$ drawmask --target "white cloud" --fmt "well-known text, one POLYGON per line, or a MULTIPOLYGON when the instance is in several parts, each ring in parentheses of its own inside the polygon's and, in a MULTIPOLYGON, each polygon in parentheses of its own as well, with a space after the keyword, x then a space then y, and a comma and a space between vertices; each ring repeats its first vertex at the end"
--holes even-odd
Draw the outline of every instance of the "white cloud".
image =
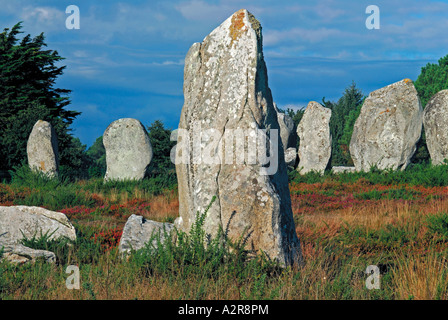
POLYGON ((176 61, 174 61, 168 60, 164 61, 161 63, 154 63, 154 65, 168 66, 171 65, 177 65, 179 66, 184 65, 185 61, 184 59, 180 59, 176 61))
POLYGON ((317 13, 317 15, 330 21, 345 14, 347 12, 341 8, 340 3, 338 8, 333 5, 334 1, 328 1, 322 2, 321 0, 313 9, 313 11, 317 13))
POLYGON ((68 75, 72 75, 79 76, 87 78, 93 78, 100 74, 100 70, 94 66, 85 65, 79 66, 71 65, 70 68, 67 68, 65 73, 68 75))
POLYGON ((52 31, 65 30, 65 22, 66 16, 65 11, 63 11, 53 7, 29 6, 25 6, 21 11, 20 15, 20 19, 24 21, 24 25, 26 25, 27 32, 38 33, 42 32, 42 31, 46 33, 52 31))
POLYGON ((306 41, 310 43, 315 43, 320 42, 327 39, 337 37, 347 37, 349 32, 345 32, 339 29, 335 29, 324 27, 320 27, 316 29, 309 29, 298 27, 294 28, 285 30, 269 30, 264 32, 263 38, 265 46, 271 46, 275 45, 279 43, 288 42, 294 43, 302 40, 306 41))
POLYGON ((86 58, 88 57, 88 53, 84 50, 77 50, 73 52, 73 56, 77 58, 86 58))

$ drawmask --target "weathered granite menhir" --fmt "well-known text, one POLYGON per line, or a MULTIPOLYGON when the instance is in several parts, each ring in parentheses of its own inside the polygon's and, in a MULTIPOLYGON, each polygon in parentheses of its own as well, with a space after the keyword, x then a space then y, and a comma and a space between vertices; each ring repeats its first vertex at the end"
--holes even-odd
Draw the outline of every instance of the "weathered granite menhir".
POLYGON ((313 171, 323 174, 328 164, 328 162, 331 156, 331 145, 332 139, 329 126, 331 115, 331 110, 314 101, 311 101, 306 108, 302 118, 297 128, 297 133, 300 139, 300 143, 298 152, 299 162, 297 169, 301 175, 313 171))
POLYGON ((294 122, 291 117, 284 113, 279 111, 276 104, 274 102, 274 107, 277 113, 277 117, 279 125, 280 135, 281 140, 283 145, 283 149, 286 151, 288 148, 292 148, 296 147, 297 143, 297 134, 294 128, 294 122))
MULTIPOLYGON (((181 139, 192 141, 199 136, 194 131, 194 126, 200 124, 203 132, 211 129, 219 134, 221 142, 226 133, 235 130, 266 130, 268 135, 279 129, 277 114, 268 84, 267 70, 262 51, 262 29, 258 20, 246 10, 242 9, 235 13, 209 34, 203 41, 192 45, 185 59, 184 78, 184 104, 179 125, 179 136, 182 131, 187 132, 181 139)), ((204 226, 206 232, 212 236, 216 235, 219 229, 229 225, 229 237, 235 240, 245 235, 249 235, 247 247, 255 252, 263 252, 272 259, 276 259, 283 265, 290 265, 300 261, 301 257, 300 243, 295 231, 283 148, 279 142, 273 149, 271 155, 278 163, 277 171, 266 174, 259 174, 264 164, 247 162, 237 164, 224 162, 195 164, 193 151, 182 158, 192 161, 182 161, 178 153, 175 158, 180 161, 176 165, 179 192, 180 216, 174 224, 182 230, 189 231, 197 216, 198 212, 202 213, 210 203, 213 196, 217 197, 207 214, 204 226)), ((241 154, 250 152, 247 145, 243 149, 235 151, 241 154)))
POLYGON ((124 118, 112 122, 105 131, 103 137, 103 143, 105 148, 107 169, 104 181, 117 180, 142 180, 146 173, 147 168, 152 160, 153 154, 152 148, 148 134, 145 128, 141 122, 135 119, 129 118, 124 118))
POLYGON ((58 142, 55 130, 49 122, 41 120, 38 120, 33 127, 27 142, 27 154, 29 166, 33 171, 41 172, 51 178, 56 178, 58 175, 59 165, 58 146, 58 142))
POLYGON ((152 245, 156 246, 159 239, 163 243, 165 240, 167 235, 173 231, 173 223, 165 223, 153 221, 137 215, 133 214, 128 219, 123 230, 118 249, 122 253, 126 255, 127 254, 134 250, 138 250, 146 247, 151 239, 153 239, 152 245))
POLYGON ((357 171, 369 171, 372 166, 376 166, 379 170, 390 169, 395 170, 399 169, 404 170, 409 163, 416 149, 416 145, 421 136, 422 124, 422 107, 416 90, 411 79, 405 79, 370 93, 363 105, 359 116, 355 123, 350 145, 350 153, 357 171))

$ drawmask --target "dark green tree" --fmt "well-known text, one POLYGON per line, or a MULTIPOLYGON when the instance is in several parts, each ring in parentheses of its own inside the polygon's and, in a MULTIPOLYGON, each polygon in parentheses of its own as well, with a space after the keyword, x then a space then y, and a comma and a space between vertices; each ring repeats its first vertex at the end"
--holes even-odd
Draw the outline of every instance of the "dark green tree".
POLYGON ((65 161, 60 164, 60 172, 61 176, 68 178, 72 180, 81 179, 87 179, 90 177, 89 172, 93 165, 93 161, 86 152, 86 145, 81 142, 79 138, 68 135, 63 135, 57 140, 63 142, 65 146, 64 148, 59 148, 60 158, 64 160, 70 159, 70 161, 65 161))
POLYGON ((354 109, 350 110, 349 114, 346 116, 345 121, 344 127, 341 138, 340 137, 339 144, 341 151, 342 149, 342 154, 346 162, 346 165, 353 166, 353 161, 351 158, 349 149, 351 138, 353 133, 354 125, 360 113, 362 105, 365 99, 363 99, 354 109))
MULTIPOLYGON (((294 110, 289 108, 286 110, 286 114, 293 120, 294 124, 294 132, 298 131, 297 130, 297 127, 301 120, 303 116, 305 109, 305 107, 301 107, 303 108, 300 108, 295 111, 294 110)), ((298 149, 300 145, 300 139, 297 135, 296 149, 298 150, 298 149)))
POLYGON ((353 126, 358 114, 363 101, 364 96, 361 90, 357 88, 355 82, 352 82, 352 84, 346 88, 343 95, 336 103, 325 100, 325 96, 322 100, 322 104, 326 107, 331 109, 332 113, 330 121, 330 131, 332 138, 332 151, 331 158, 329 162, 329 166, 339 166, 348 165, 351 163, 351 159, 349 151, 349 141, 347 144, 347 138, 348 131, 353 130, 353 126), (346 128, 346 123, 348 120, 351 122, 350 127, 346 128), (345 138, 344 135, 344 131, 347 131, 345 138))
POLYGON ((88 171, 90 177, 104 177, 107 168, 106 161, 106 155, 105 148, 103 144, 103 136, 99 136, 92 145, 87 151, 87 156, 91 159, 92 165, 88 171))
POLYGON ((421 72, 414 84, 420 97, 423 108, 424 108, 433 95, 440 91, 448 88, 448 55, 439 59, 437 64, 428 63, 426 66, 422 67, 421 72))
POLYGON ((165 128, 163 122, 159 120, 156 120, 149 126, 147 128, 153 151, 153 157, 147 172, 149 177, 164 174, 174 174, 175 167, 170 158, 171 149, 176 145, 176 141, 171 141, 170 139, 172 130, 165 128))
MULTIPOLYGON (((448 55, 445 56, 439 59, 437 64, 429 63, 421 69, 421 72, 414 84, 419 95, 423 109, 430 99, 438 92, 445 89, 448 89, 448 55)), ((428 163, 430 158, 429 152, 427 148, 425 133, 423 128, 421 138, 417 144, 417 149, 411 161, 413 163, 428 163)))
POLYGON ((19 41, 18 37, 21 32, 21 23, 17 23, 11 30, 7 28, 0 34, 0 170, 8 170, 26 161, 26 144, 34 123, 39 119, 49 121, 54 127, 58 136, 60 160, 60 166, 68 168, 81 168, 79 159, 83 157, 79 142, 71 137, 69 126, 80 113, 64 109, 71 103, 67 96, 71 91, 54 87, 57 77, 62 75, 65 67, 56 65, 63 59, 55 50, 45 50, 46 45, 43 33, 33 38, 28 34, 19 41))

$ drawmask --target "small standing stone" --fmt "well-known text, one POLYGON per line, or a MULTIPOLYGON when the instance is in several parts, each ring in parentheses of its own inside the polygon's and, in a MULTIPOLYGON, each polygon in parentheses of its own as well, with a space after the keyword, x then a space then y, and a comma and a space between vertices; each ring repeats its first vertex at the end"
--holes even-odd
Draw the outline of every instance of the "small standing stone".
POLYGON ((279 125, 280 135, 280 136, 283 146, 285 152, 288 148, 295 147, 297 143, 297 134, 295 130, 294 129, 294 122, 291 117, 284 113, 279 111, 275 103, 274 102, 274 107, 277 113, 277 117, 279 125))
POLYGON ((331 110, 312 100, 308 105, 300 122, 297 128, 297 133, 300 139, 300 143, 298 152, 299 162, 297 169, 302 175, 312 171, 315 171, 323 174, 326 168, 331 155, 331 145, 332 137, 331 137, 329 124, 331 116, 331 110))
POLYGON ((142 180, 146 173, 147 168, 152 160, 153 153, 152 148, 148 134, 141 122, 135 119, 129 118, 124 118, 115 121, 110 124, 104 133, 103 138, 103 142, 106 152, 106 159, 107 169, 105 177, 105 181, 114 180, 142 180))
POLYGON ((56 134, 54 129, 50 123, 42 120, 38 120, 32 130, 27 143, 27 153, 29 166, 34 171, 42 172, 49 177, 54 178, 58 176, 59 159, 58 158, 58 143, 56 134))
POLYGON ((359 116, 355 123, 350 145, 350 153, 357 171, 369 171, 372 166, 376 166, 379 170, 390 169, 395 170, 399 169, 404 170, 407 166, 416 149, 416 145, 420 138, 422 127, 422 107, 415 87, 410 79, 405 79, 370 93, 363 105, 359 116))
POLYGON ((295 167, 297 160, 297 150, 298 149, 290 147, 292 148, 288 148, 285 152, 285 161, 286 165, 291 167, 295 167))

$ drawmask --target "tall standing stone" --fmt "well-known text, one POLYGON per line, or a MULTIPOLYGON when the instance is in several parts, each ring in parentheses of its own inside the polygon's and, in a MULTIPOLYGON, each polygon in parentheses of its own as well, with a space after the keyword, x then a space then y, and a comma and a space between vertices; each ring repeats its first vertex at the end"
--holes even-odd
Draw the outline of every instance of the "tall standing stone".
POLYGON ((129 118, 124 118, 112 122, 105 131, 103 137, 103 142, 106 152, 106 159, 107 169, 105 177, 105 181, 114 180, 140 180, 144 178, 147 169, 152 159, 153 153, 152 148, 148 134, 141 122, 135 119, 129 118))
POLYGON ((297 169, 302 175, 312 171, 318 172, 322 174, 326 168, 331 155, 331 145, 332 137, 331 137, 329 124, 331 116, 331 110, 312 100, 308 105, 296 130, 300 140, 299 151, 298 149, 299 163, 297 169))
POLYGON ((423 121, 426 138, 427 147, 431 157, 432 164, 437 165, 442 164, 445 159, 448 159, 448 90, 442 90, 432 97, 427 104, 423 112, 423 121))
MULTIPOLYGON (((180 208, 180 215, 175 224, 182 230, 189 231, 197 216, 197 212, 202 213, 211 202, 212 197, 217 197, 207 212, 204 228, 207 233, 213 236, 217 234, 219 229, 229 227, 229 238, 236 240, 248 235, 247 248, 258 252, 262 251, 272 259, 277 259, 282 265, 288 265, 298 262, 301 258, 300 244, 295 231, 288 185, 287 169, 284 160, 283 148, 279 144, 275 145, 270 163, 278 161, 278 169, 268 174, 261 174, 263 165, 258 161, 254 164, 247 159, 242 163, 230 163, 217 156, 217 163, 195 162, 197 149, 203 150, 204 145, 198 133, 194 128, 200 126, 203 139, 206 132, 216 132, 219 140, 226 148, 234 146, 233 140, 222 138, 238 129, 248 134, 247 140, 251 142, 255 135, 250 132, 259 129, 266 129, 271 135, 271 140, 275 140, 273 128, 278 131, 279 126, 267 77, 267 71, 263 56, 261 26, 252 14, 243 9, 235 13, 207 36, 202 43, 194 43, 185 58, 184 83, 184 104, 181 114, 178 135, 191 148, 189 153, 182 156, 176 155, 176 169, 178 181, 180 208), (182 137, 182 131, 186 132, 182 137)), ((242 149, 235 150, 233 156, 246 155, 251 151, 247 145, 242 149)))
POLYGON ((33 127, 27 143, 27 154, 29 166, 32 170, 41 172, 50 177, 57 177, 58 175, 59 162, 58 155, 58 143, 56 134, 54 129, 50 123, 42 120, 38 120, 33 127))
POLYGON ((350 145, 350 153, 357 171, 369 171, 372 166, 376 166, 379 170, 390 169, 395 170, 399 169, 404 170, 407 166, 416 149, 416 145, 421 136, 422 122, 422 107, 415 87, 410 79, 405 79, 370 93, 363 105, 359 116, 355 123, 350 145))

